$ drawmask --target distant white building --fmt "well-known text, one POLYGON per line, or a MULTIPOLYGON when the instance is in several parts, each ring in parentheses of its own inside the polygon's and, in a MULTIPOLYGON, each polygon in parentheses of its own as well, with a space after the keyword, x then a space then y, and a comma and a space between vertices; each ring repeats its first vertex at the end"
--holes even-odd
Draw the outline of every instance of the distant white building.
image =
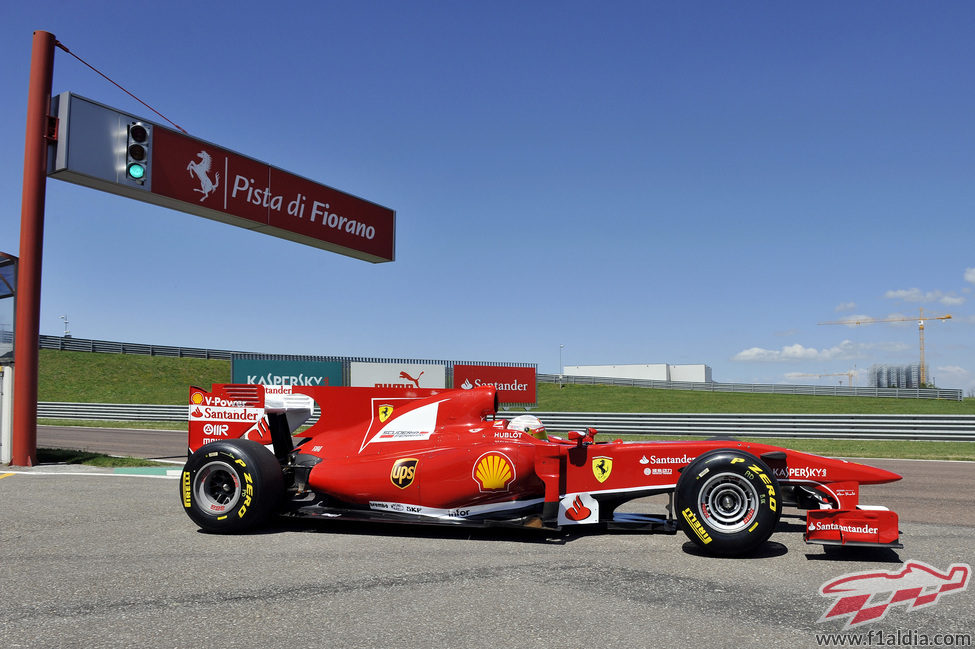
POLYGON ((599 365, 565 366, 564 373, 568 376, 579 376, 667 381, 708 383, 712 382, 712 371, 709 366, 701 364, 675 365, 662 364, 626 364, 622 365, 599 365))

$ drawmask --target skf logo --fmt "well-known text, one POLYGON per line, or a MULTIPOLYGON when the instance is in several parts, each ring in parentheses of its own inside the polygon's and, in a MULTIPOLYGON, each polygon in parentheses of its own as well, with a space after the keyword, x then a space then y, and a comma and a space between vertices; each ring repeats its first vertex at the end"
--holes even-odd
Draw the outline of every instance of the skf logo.
POLYGON ((379 419, 381 423, 385 423, 391 416, 394 409, 392 405, 384 404, 379 406, 379 419))
POLYGON ((496 452, 489 452, 481 456, 475 463, 472 477, 479 486, 481 492, 500 491, 507 491, 509 485, 515 478, 515 470, 509 458, 504 454, 496 452))
POLYGON ((410 486, 414 481, 418 460, 415 458, 403 458, 396 461, 393 466, 390 475, 391 482, 400 489, 404 489, 410 486))
POLYGON ((601 483, 605 482, 609 477, 612 471, 613 463, 613 459, 608 457, 595 457, 592 461, 592 468, 595 478, 601 483))
POLYGON ((824 597, 837 599, 818 621, 823 622, 846 618, 844 629, 883 620, 892 606, 904 605, 908 611, 935 605, 942 596, 962 592, 967 588, 972 568, 967 564, 952 564, 945 573, 921 561, 910 560, 898 571, 870 571, 847 574, 822 585, 819 593, 824 597))

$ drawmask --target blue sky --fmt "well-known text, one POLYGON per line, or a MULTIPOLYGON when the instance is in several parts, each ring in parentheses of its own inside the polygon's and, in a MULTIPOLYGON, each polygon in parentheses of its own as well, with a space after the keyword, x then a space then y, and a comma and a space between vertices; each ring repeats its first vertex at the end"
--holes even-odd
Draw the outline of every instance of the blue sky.
MULTIPOLYGON (((817 322, 853 317, 913 317, 920 309, 954 319, 927 325, 927 361, 938 386, 975 390, 975 67, 975 4, 967 2, 672 3, 668 2, 389 2, 116 3, 102 2, 3 3, 0 13, 3 95, 0 104, 0 191, 9 205, 0 223, 0 249, 17 255, 27 83, 32 31, 42 28, 180 125, 191 134, 397 210, 397 261, 375 265, 54 180, 48 180, 41 332, 59 335, 66 313, 75 337, 272 352, 535 362, 543 372, 558 372, 560 344, 565 364, 707 363, 716 381, 838 383, 838 377, 796 379, 795 374, 831 374, 881 363, 917 362, 916 323, 818 327, 817 322)), ((60 50, 56 56, 54 91, 70 91, 151 119, 158 118, 60 50)))

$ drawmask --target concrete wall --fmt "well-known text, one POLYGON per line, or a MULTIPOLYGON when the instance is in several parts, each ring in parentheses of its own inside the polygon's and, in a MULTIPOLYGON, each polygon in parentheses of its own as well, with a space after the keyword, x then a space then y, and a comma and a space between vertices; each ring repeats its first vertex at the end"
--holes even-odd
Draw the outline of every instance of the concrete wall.
POLYGON ((619 365, 601 365, 565 366, 564 371, 566 376, 585 376, 666 381, 706 382, 711 382, 711 367, 704 365, 634 364, 623 364, 619 365))

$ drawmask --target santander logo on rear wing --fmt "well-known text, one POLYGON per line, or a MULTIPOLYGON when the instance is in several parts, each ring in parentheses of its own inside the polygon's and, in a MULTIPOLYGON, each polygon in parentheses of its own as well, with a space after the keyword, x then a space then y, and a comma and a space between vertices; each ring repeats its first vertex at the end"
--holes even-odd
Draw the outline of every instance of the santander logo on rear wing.
POLYGON ((267 414, 281 414, 285 416, 291 433, 312 415, 313 400, 305 395, 292 393, 291 386, 242 385, 236 384, 215 384, 210 391, 195 387, 190 387, 188 413, 189 428, 188 443, 190 454, 211 441, 244 438, 264 444, 273 443, 267 414))

